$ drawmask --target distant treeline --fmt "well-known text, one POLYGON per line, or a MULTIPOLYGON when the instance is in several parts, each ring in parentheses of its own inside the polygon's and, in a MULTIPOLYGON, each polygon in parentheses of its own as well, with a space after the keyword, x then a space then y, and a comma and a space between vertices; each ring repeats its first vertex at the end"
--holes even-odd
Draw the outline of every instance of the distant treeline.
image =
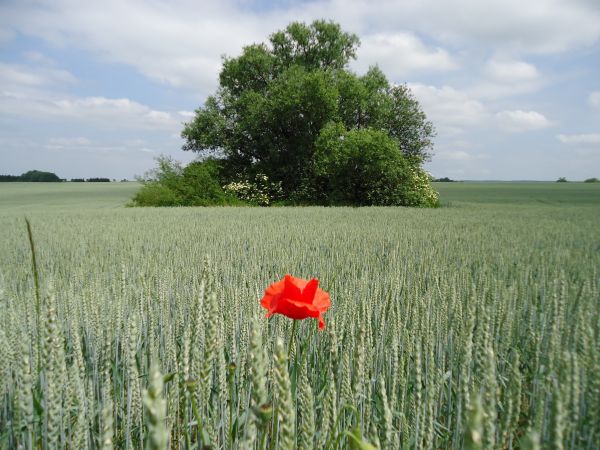
POLYGON ((447 177, 444 177, 440 178, 434 179, 431 181, 438 182, 456 182, 456 180, 451 179, 447 177))
POLYGON ((64 181, 54 173, 35 170, 31 170, 18 176, 10 175, 0 175, 0 182, 59 182, 64 181))
MULTIPOLYGON (((18 176, 16 175, 0 175, 0 182, 63 182, 68 180, 62 179, 53 173, 44 171, 32 170, 18 176)), ((72 178, 70 182, 110 182, 112 179, 101 177, 86 178, 88 179, 80 178, 72 178)))
POLYGON ((10 175, 0 175, 0 182, 10 182, 21 181, 21 177, 20 176, 10 175))

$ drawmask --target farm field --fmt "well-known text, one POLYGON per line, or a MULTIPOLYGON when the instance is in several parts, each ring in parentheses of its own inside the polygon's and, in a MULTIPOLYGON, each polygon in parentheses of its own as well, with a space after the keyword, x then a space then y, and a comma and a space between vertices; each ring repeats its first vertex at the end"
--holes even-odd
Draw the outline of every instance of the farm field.
POLYGON ((35 183, 15 182, 0 184, 0 214, 12 213, 19 214, 27 213, 31 211, 44 211, 61 209, 74 212, 86 209, 122 208, 139 188, 138 182, 120 182, 102 183, 84 182, 48 183, 35 183))
POLYGON ((1 183, 0 194, 0 448, 140 448, 303 449, 382 448, 388 449, 535 448, 599 449, 600 432, 600 185, 578 183, 435 183, 444 207, 433 209, 391 208, 124 208, 139 185, 135 183, 61 184, 1 183), (288 274, 307 279, 315 276, 332 300, 321 332, 312 318, 297 323, 279 314, 267 320, 260 301, 266 287, 288 274), (24 216, 30 219, 40 280, 40 303, 37 299, 24 216))

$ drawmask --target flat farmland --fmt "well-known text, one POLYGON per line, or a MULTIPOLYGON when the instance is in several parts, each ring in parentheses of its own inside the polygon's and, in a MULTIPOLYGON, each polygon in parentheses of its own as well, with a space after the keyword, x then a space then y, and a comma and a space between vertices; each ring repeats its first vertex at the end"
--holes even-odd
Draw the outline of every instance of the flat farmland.
POLYGON ((133 183, 1 183, 0 196, 0 448, 223 448, 348 448, 353 444, 382 448, 547 448, 598 449, 600 434, 600 185, 579 183, 437 183, 443 206, 436 209, 390 208, 246 208, 125 208, 139 184, 133 183), (266 287, 288 274, 307 279, 315 276, 332 300, 321 332, 313 319, 294 321, 279 314, 267 320, 260 301, 266 287), (39 276, 39 298, 36 294, 25 216, 30 220, 39 276))

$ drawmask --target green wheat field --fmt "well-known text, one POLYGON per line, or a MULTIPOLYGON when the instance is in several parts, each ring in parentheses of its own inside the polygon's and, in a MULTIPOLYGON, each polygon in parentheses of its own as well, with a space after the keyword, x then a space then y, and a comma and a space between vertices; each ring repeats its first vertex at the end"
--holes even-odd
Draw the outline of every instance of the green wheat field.
POLYGON ((128 208, 124 206, 139 186, 135 183, 1 183, 0 196, 0 448, 41 449, 297 449, 598 449, 600 440, 600 185, 579 183, 436 183, 444 206, 436 209, 388 208, 128 208), (267 286, 288 273, 301 278, 317 277, 333 305, 325 314, 326 328, 319 332, 315 320, 303 320, 293 329, 293 320, 279 315, 267 320, 259 302, 267 286), (30 222, 38 275, 38 296, 25 218, 30 222))

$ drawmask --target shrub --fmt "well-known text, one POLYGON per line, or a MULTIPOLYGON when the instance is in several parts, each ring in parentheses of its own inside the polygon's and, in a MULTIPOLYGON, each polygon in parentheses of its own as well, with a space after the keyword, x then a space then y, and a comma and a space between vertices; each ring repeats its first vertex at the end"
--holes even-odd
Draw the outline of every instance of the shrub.
POLYGON ((193 162, 183 169, 180 186, 184 205, 199 206, 223 205, 240 203, 236 197, 222 188, 220 180, 222 167, 220 162, 215 159, 207 159, 201 162, 193 162))
POLYGON ((138 180, 144 184, 133 199, 133 206, 196 206, 233 205, 243 203, 221 187, 221 175, 222 167, 220 161, 212 158, 201 161, 193 162, 184 168, 177 162, 168 157, 162 156, 157 159, 159 166, 138 180))
POLYGON ((168 187, 163 185, 158 182, 147 182, 135 195, 133 199, 133 206, 176 206, 181 204, 181 200, 175 192, 168 187))
POLYGON ((171 189, 175 190, 180 181, 180 178, 183 172, 180 162, 174 160, 168 156, 162 155, 154 159, 159 163, 156 168, 149 171, 142 177, 137 178, 141 183, 156 182, 171 189))
POLYGON ((600 180, 598 178, 594 177, 586 179, 583 181, 586 183, 595 183, 600 182, 600 180))
POLYGON ((558 178, 556 182, 560 183, 564 183, 568 181, 565 177, 561 177, 559 178, 558 178))
POLYGON ((399 152, 397 142, 382 131, 369 128, 346 131, 342 123, 330 123, 322 131, 317 141, 313 168, 316 178, 313 185, 322 190, 328 204, 342 204, 362 206, 373 205, 435 206, 438 202, 437 194, 431 187, 427 173, 420 168, 418 162, 404 156, 399 152))

